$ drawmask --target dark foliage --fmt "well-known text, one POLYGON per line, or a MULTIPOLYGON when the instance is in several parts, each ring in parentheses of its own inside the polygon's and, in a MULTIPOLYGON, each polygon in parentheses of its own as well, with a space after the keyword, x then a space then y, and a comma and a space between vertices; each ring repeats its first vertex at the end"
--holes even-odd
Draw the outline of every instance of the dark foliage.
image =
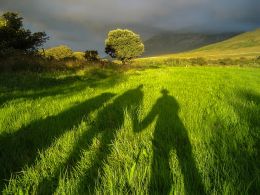
POLYGON ((1 24, 0 22, 0 55, 3 56, 9 55, 12 53, 9 51, 19 50, 25 52, 25 53, 34 51, 39 47, 43 45, 48 39, 45 32, 39 32, 33 33, 29 30, 23 28, 23 21, 22 23, 23 18, 18 15, 17 13, 7 12, 0 17, 1 24))
POLYGON ((87 61, 98 61, 99 59, 98 51, 94 50, 89 50, 85 51, 85 57, 87 61))
POLYGON ((203 65, 207 65, 208 64, 206 59, 202 57, 198 57, 196 58, 191 58, 190 61, 192 65, 198 65, 202 66, 203 65))
MULTIPOLYGON (((223 58, 225 59, 220 59, 218 60, 218 64, 223 65, 233 65, 234 63, 232 59, 228 58, 223 58)), ((244 59, 241 59, 242 62, 244 59)))
POLYGON ((116 53, 114 48, 110 45, 106 45, 105 49, 105 53, 106 53, 113 58, 116 58, 116 53))

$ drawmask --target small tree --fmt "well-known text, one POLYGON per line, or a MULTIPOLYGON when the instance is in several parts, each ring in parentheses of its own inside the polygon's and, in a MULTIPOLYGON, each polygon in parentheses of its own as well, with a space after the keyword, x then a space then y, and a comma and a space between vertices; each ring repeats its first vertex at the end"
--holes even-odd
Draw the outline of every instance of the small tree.
POLYGON ((19 17, 17 13, 7 12, 0 16, 0 50, 8 50, 13 49, 23 51, 23 52, 36 51, 37 48, 41 46, 45 43, 48 38, 45 33, 46 32, 41 32, 31 33, 31 31, 23 28, 23 21, 22 23, 23 18, 19 17))
POLYGON ((62 60, 64 59, 73 57, 73 53, 72 49, 65 45, 59 45, 61 46, 54 47, 46 50, 45 53, 46 57, 53 58, 57 60, 62 60))
POLYGON ((85 59, 88 61, 98 61, 99 59, 98 51, 94 50, 89 50, 85 51, 85 59))
POLYGON ((113 58, 117 58, 117 59, 122 61, 123 65, 124 64, 132 59, 140 56, 144 51, 144 45, 141 40, 139 35, 129 30, 125 29, 116 29, 118 30, 113 30, 108 33, 108 37, 105 41, 105 52, 113 58))

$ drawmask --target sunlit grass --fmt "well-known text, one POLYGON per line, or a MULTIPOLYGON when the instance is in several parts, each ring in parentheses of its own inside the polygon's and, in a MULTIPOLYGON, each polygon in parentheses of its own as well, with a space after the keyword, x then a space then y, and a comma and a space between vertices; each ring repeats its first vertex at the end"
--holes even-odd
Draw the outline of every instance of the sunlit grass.
POLYGON ((181 194, 186 192, 197 194, 207 193, 216 194, 259 194, 260 179, 259 174, 260 122, 260 70, 256 68, 216 67, 162 67, 155 69, 133 70, 123 73, 115 73, 104 70, 71 74, 25 74, 0 74, 0 166, 1 189, 5 193, 27 192, 31 194, 48 194, 52 193, 63 194, 111 194, 131 193, 140 194, 152 193, 159 194, 172 193, 181 194), (162 89, 167 90, 168 94, 162 95, 162 89))

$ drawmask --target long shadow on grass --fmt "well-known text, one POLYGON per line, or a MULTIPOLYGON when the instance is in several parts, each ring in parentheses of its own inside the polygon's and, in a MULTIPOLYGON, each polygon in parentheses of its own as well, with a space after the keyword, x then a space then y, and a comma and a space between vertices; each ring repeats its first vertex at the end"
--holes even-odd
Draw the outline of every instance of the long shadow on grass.
MULTIPOLYGON (((216 172, 218 177, 217 185, 227 183, 232 191, 233 194, 260 194, 260 177, 259 173, 260 169, 260 95, 252 91, 246 90, 240 90, 230 103, 239 119, 234 125, 225 126, 221 126, 221 121, 217 121, 216 128, 214 128, 214 135, 211 141, 211 147, 213 148, 215 160, 214 172, 216 172)), ((215 174, 212 178, 216 177, 215 174)), ((228 190, 224 188, 223 190, 228 190)))
POLYGON ((0 191, 4 186, 4 179, 10 179, 11 174, 15 176, 17 171, 21 171, 25 165, 31 165, 35 162, 38 152, 46 149, 59 137, 65 132, 70 130, 74 125, 78 125, 84 117, 87 117, 89 113, 99 108, 107 101, 115 95, 107 92, 77 105, 55 116, 48 117, 48 118, 33 122, 29 125, 20 129, 16 132, 12 134, 0 134, 0 163, 1 167, 0 172, 0 191))
POLYGON ((94 191, 94 187, 98 177, 98 173, 102 168, 103 163, 106 161, 111 151, 111 145, 114 141, 116 137, 117 131, 121 128, 124 123, 124 112, 127 111, 131 114, 132 120, 137 120, 137 115, 138 109, 142 102, 143 98, 142 85, 134 89, 129 90, 124 93, 116 98, 111 104, 107 105, 104 109, 99 112, 94 124, 91 128, 87 130, 85 134, 82 135, 75 146, 66 163, 60 165, 54 176, 51 179, 47 178, 39 185, 38 189, 38 193, 45 194, 52 194, 55 190, 55 186, 57 186, 60 173, 65 167, 70 173, 78 162, 79 164, 81 157, 81 150, 88 150, 92 143, 94 138, 99 135, 101 136, 99 139, 100 144, 99 149, 96 153, 92 158, 92 163, 88 169, 84 173, 80 179, 79 186, 79 194, 88 192, 93 195, 94 191))
POLYGON ((115 70, 105 69, 100 69, 96 68, 88 71, 85 75, 80 76, 76 75, 70 76, 67 75, 63 78, 59 78, 57 74, 53 73, 49 73, 49 75, 41 73, 36 74, 28 73, 18 73, 0 74, 0 108, 9 101, 18 99, 22 98, 35 100, 34 99, 47 97, 51 96, 62 95, 70 95, 85 89, 87 87, 95 88, 102 87, 110 87, 115 85, 123 79, 123 75, 119 71, 115 70))
POLYGON ((178 116, 178 111, 179 107, 178 103, 175 98, 169 95, 168 94, 168 90, 164 89, 161 91, 162 95, 157 101, 148 115, 140 123, 136 123, 134 128, 136 132, 140 131, 148 126, 157 117, 157 121, 154 133, 153 144, 153 157, 151 175, 149 187, 149 194, 169 194, 171 191, 173 180, 169 163, 170 155, 171 150, 175 149, 178 157, 182 173, 183 173, 185 190, 187 194, 205 194, 204 189, 201 178, 198 172, 192 153, 192 147, 187 134, 187 131, 178 116))

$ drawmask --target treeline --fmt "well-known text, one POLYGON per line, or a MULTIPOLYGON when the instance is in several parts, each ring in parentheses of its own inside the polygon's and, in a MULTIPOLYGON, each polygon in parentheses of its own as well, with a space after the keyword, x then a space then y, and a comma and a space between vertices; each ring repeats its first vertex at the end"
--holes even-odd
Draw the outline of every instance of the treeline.
POLYGON ((23 28, 23 18, 16 13, 8 12, 3 14, 0 18, 0 71, 18 71, 23 70, 38 71, 49 70, 64 70, 70 68, 81 68, 87 65, 91 62, 96 62, 100 60, 99 56, 97 51, 75 52, 68 46, 63 45, 47 49, 42 48, 44 44, 49 38, 45 32, 39 32, 33 33, 28 29, 23 28))
POLYGON ((54 47, 47 49, 42 49, 39 53, 46 58, 50 60, 85 60, 93 62, 101 60, 98 54, 98 51, 94 50, 88 50, 84 52, 74 52, 69 46, 65 45, 62 45, 54 47))
MULTIPOLYGON (((30 30, 23 27, 23 18, 16 13, 8 12, 0 16, 0 70, 35 70, 39 71, 46 70, 61 70, 69 68, 80 68, 94 64, 102 66, 110 65, 112 62, 100 58, 98 52, 95 50, 88 50, 84 52, 74 52, 69 46, 63 45, 47 49, 42 48, 44 44, 49 38, 45 32, 40 32, 32 33, 30 30)), ((127 64, 133 59, 140 56, 144 51, 144 46, 140 38, 140 36, 129 30, 116 29, 109 32, 106 40, 105 41, 105 52, 112 58, 118 59, 123 64, 127 64)))
POLYGON ((72 69, 76 70, 78 69, 82 69, 86 67, 95 65, 96 66, 102 66, 102 67, 111 65, 112 63, 107 60, 101 59, 98 55, 98 51, 74 52, 72 49, 65 45, 61 45, 59 46, 47 49, 41 49, 34 51, 26 52, 19 50, 10 49, 5 51, 5 55, 0 57, 0 71, 23 71, 21 70, 30 71, 59 71, 72 69))
MULTIPOLYGON (((80 69, 91 66, 110 67, 115 67, 114 62, 101 58, 96 50, 88 50, 84 52, 75 52, 68 46, 62 45, 47 49, 44 49, 43 46, 49 38, 45 32, 38 32, 32 33, 30 30, 23 27, 23 18, 16 13, 8 12, 0 16, 0 71, 18 71, 22 70, 37 71, 49 71, 73 69, 80 69)), ((118 60, 123 65, 129 64, 133 59, 139 57, 144 51, 144 45, 139 35, 127 29, 117 29, 109 32, 105 44, 104 50, 110 57, 118 60)), ((255 65, 260 66, 260 57, 253 59, 244 58, 234 59, 228 58, 213 60, 199 57, 197 58, 183 59, 169 58, 163 59, 163 58, 139 60, 134 61, 133 66, 148 67, 160 64, 163 65, 177 66, 208 65, 255 65)))

